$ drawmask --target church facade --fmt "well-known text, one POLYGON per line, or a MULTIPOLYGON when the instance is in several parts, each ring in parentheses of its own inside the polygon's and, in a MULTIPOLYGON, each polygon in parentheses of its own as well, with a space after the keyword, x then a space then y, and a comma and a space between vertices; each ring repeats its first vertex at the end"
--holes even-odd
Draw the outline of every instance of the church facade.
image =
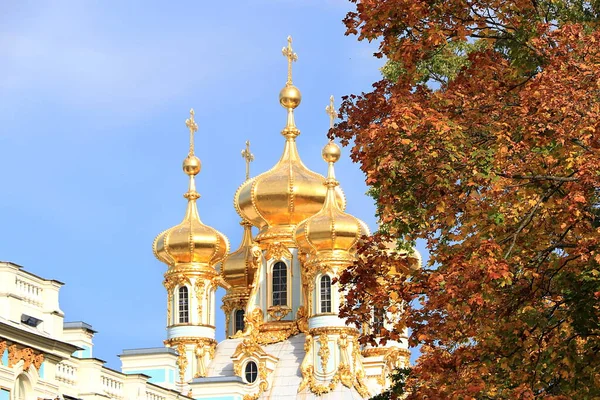
MULTIPOLYGON (((322 150, 324 176, 309 170, 302 162, 295 143, 301 132, 294 122, 294 111, 301 103, 301 93, 292 82, 292 63, 297 60, 288 37, 288 45, 282 49, 288 63, 287 81, 278 98, 286 113, 281 159, 270 170, 251 178, 249 174, 234 195, 234 207, 240 217, 242 239, 237 250, 230 252, 229 240, 216 229, 202 223, 196 202, 199 196, 194 179, 201 169, 201 163, 194 153, 194 137, 197 127, 192 110, 186 124, 190 134, 190 147, 182 167, 189 180, 185 216, 180 223, 160 233, 152 244, 155 256, 166 265, 164 284, 167 294, 167 336, 161 348, 125 350, 121 355, 122 373, 105 368, 102 361, 92 357, 93 328, 84 323, 65 324, 58 303, 59 282, 40 279, 11 263, 0 264, 0 286, 5 284, 4 293, 20 293, 0 298, 0 400, 67 399, 142 399, 153 400, 188 399, 240 400, 273 399, 368 399, 390 385, 388 375, 394 368, 408 365, 410 355, 406 336, 381 347, 362 346, 358 340, 361 332, 338 316, 346 288, 341 288, 334 278, 355 261, 356 247, 361 236, 370 234, 364 222, 344 211, 347 200, 335 175, 335 163, 341 156, 340 148, 330 140, 322 150), (24 296, 20 281, 35 281, 33 295, 24 296), (225 313, 226 327, 216 327, 215 318, 218 306, 225 313), (220 305, 216 304, 215 292, 219 286, 227 290, 220 305), (227 339, 216 342, 216 329, 225 329, 227 339)), ((374 327, 392 323, 397 316, 383 312, 374 317, 374 327)), ((332 125, 336 116, 332 98, 327 110, 332 125)), ((415 266, 421 265, 417 252, 408 256, 415 266)), ((248 147, 241 153, 249 163, 252 157, 248 147)))

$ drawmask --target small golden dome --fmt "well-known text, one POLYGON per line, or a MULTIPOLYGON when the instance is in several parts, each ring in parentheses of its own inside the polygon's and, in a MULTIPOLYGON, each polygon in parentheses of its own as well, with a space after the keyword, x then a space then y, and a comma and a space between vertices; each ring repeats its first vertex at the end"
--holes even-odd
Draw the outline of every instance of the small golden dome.
POLYGON ((279 99, 280 103, 284 108, 289 109, 295 109, 301 102, 301 94, 298 88, 292 85, 286 86, 280 91, 279 99))
POLYGON ((294 237, 299 250, 305 253, 318 258, 352 260, 352 254, 360 237, 369 234, 369 229, 363 221, 343 211, 335 200, 335 192, 339 184, 335 178, 333 163, 339 159, 340 150, 335 143, 330 142, 323 150, 323 158, 329 163, 328 174, 325 184, 327 191, 327 197, 320 211, 300 223, 296 228, 294 237))
POLYGON ((245 220, 240 223, 244 228, 244 231, 241 243, 238 249, 227 256, 223 261, 221 265, 221 274, 226 282, 231 286, 230 291, 246 291, 252 284, 256 268, 254 266, 252 260, 253 260, 252 249, 255 244, 252 238, 251 224, 245 220))
POLYGON ((198 130, 195 123, 193 110, 190 110, 191 117, 185 122, 190 131, 190 151, 188 157, 184 160, 183 167, 184 172, 189 176, 189 188, 184 197, 189 199, 185 216, 181 223, 160 233, 154 241, 153 246, 154 254, 158 259, 171 267, 178 264, 195 263, 212 268, 217 263, 221 261, 229 253, 229 243, 227 237, 215 229, 202 223, 197 210, 196 200, 200 197, 195 188, 195 175, 199 173, 201 166, 200 160, 193 153, 193 134, 198 130))
POLYGON ((194 176, 198 174, 201 170, 201 161, 195 156, 192 155, 187 157, 186 158, 183 163, 183 167, 184 173, 185 173, 189 176, 194 176))
POLYGON ((181 223, 164 231, 156 237, 153 247, 155 256, 161 261, 170 266, 185 263, 195 263, 213 266, 219 262, 226 256, 229 251, 229 244, 226 236, 217 230, 202 223, 199 217, 195 199, 189 196, 186 215, 181 223))
POLYGON ((331 141, 323 148, 322 152, 322 156, 325 162, 329 163, 333 163, 337 162, 340 158, 341 154, 341 150, 339 146, 335 143, 331 141))

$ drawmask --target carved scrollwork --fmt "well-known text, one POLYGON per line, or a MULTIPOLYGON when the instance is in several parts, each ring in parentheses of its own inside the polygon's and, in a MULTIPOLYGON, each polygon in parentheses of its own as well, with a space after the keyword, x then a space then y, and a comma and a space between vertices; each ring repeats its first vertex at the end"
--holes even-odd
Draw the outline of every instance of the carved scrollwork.
POLYGON ((292 254, 286 246, 280 242, 275 241, 269 244, 266 251, 265 258, 268 260, 275 259, 279 259, 286 258, 290 260, 292 259, 292 254))
MULTIPOLYGON (((22 348, 15 344, 8 346, 8 366, 9 368, 14 366, 21 361, 23 361, 23 370, 26 371, 33 364, 35 368, 39 370, 44 360, 44 354, 36 351, 31 348, 27 347, 22 348)), ((6 348, 6 342, 1 342, 5 344, 3 349, 0 342, 0 358, 6 348)))
POLYGON ((188 363, 186 353, 186 349, 184 344, 179 344, 177 347, 178 355, 179 353, 176 363, 178 367, 179 371, 180 381, 182 383, 184 382, 184 378, 188 363))
POLYGON ((205 281, 200 279, 197 279, 194 286, 194 289, 197 301, 197 307, 198 321, 202 321, 203 314, 203 310, 202 306, 203 300, 207 285, 205 281))
POLYGON ((276 305, 277 306, 272 306, 267 309, 267 311, 268 315, 276 321, 280 321, 282 319, 291 312, 291 308, 290 308, 286 306, 276 305))
POLYGON ((305 306, 300 306, 296 314, 296 321, 299 332, 306 333, 308 333, 308 319, 307 312, 305 306))

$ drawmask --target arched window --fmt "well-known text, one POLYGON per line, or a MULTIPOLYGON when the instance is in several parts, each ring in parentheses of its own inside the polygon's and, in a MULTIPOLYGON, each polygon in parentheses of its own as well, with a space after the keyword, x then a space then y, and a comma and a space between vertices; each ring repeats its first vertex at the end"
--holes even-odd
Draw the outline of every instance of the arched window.
POLYGON ((320 313, 330 313, 332 308, 331 301, 331 278, 327 275, 323 275, 320 280, 320 313))
POLYGON ((179 317, 179 323, 189 323, 189 306, 188 289, 185 285, 179 288, 178 293, 179 317))
POLYGON ((244 324, 244 317, 245 313, 244 310, 236 310, 234 316, 234 333, 235 333, 239 331, 243 331, 245 327, 244 324))
POLYGON ((250 361, 246 364, 245 369, 245 377, 247 382, 249 383, 253 383, 256 381, 258 374, 258 369, 256 364, 254 361, 250 361))
POLYGON ((272 287, 272 305, 275 306, 282 305, 287 305, 287 267, 284 262, 278 261, 280 262, 276 262, 273 268, 272 287))

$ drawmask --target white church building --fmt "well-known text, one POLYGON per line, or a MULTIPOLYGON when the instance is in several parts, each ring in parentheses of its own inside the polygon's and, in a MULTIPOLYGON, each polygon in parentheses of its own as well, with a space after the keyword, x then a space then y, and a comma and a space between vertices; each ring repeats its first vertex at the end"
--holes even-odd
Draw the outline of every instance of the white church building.
MULTIPOLYGON (((186 123, 190 136, 190 147, 182 167, 189 180, 183 221, 157 235, 153 245, 154 255, 165 264, 164 284, 167 294, 166 314, 167 334, 162 348, 123 350, 121 371, 110 370, 93 352, 94 329, 84 322, 67 322, 59 304, 60 281, 38 277, 12 262, 0 262, 0 400, 75 399, 111 399, 162 400, 185 399, 240 400, 269 399, 368 399, 390 385, 389 374, 394 368, 408 365, 410 355, 406 337, 381 347, 363 346, 358 341, 361 332, 338 316, 345 289, 334 283, 336 277, 355 260, 356 246, 361 236, 370 234, 366 224, 344 211, 347 200, 335 176, 334 165, 341 155, 340 148, 333 142, 326 143, 322 151, 324 176, 308 169, 302 162, 296 146, 300 133, 294 121, 294 111, 301 103, 301 93, 292 83, 292 63, 297 59, 289 39, 283 51, 288 63, 287 81, 278 98, 286 113, 282 118, 281 158, 271 169, 243 182, 234 195, 234 206, 241 220, 242 239, 237 249, 231 253, 228 239, 216 229, 202 223, 196 201, 200 197, 195 185, 195 176, 200 172, 201 163, 194 153, 194 134, 197 130, 193 110, 186 123), (216 312, 225 312, 226 327, 215 327, 216 312), (227 290, 221 304, 216 303, 215 291, 219 286, 227 290), (227 331, 226 340, 215 341, 217 328, 227 331)), ((397 316, 382 312, 367 329, 377 329, 378 324, 391 324, 397 316)), ((416 268, 421 264, 417 251, 408 258, 416 268)), ((336 115, 332 100, 328 108, 332 125, 336 115)), ((244 154, 249 163, 253 157, 247 148, 244 154)))

